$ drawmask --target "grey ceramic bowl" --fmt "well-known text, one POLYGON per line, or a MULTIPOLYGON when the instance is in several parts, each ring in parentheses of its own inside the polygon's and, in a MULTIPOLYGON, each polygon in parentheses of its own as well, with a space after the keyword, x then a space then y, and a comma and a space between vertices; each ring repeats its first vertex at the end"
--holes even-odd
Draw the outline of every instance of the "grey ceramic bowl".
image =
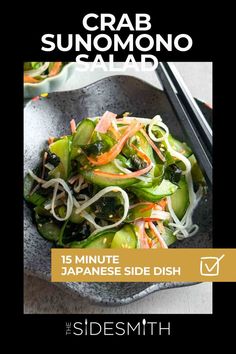
MULTIPOLYGON (((187 141, 164 92, 159 90, 143 81, 130 76, 113 76, 101 80, 77 90, 49 94, 47 98, 29 102, 25 108, 24 117, 24 169, 33 168, 39 163, 39 154, 45 146, 47 137, 61 135, 69 133, 69 123, 72 117, 77 121, 85 117, 99 115, 108 110, 118 113, 127 110, 137 116, 150 117, 160 114, 169 127, 171 132, 177 137, 187 141)), ((126 304, 141 298, 153 292, 164 289, 190 285, 194 283, 55 283, 60 287, 101 304, 117 305, 126 304)), ((26 272, 50 281, 50 249, 51 245, 40 236, 32 222, 31 213, 27 205, 25 205, 24 224, 24 266, 26 272)), ((192 238, 176 243, 173 247, 189 248, 212 247, 211 228, 211 209, 211 191, 209 191, 207 198, 202 201, 195 213, 195 221, 201 226, 198 234, 192 238)), ((211 113, 204 104, 200 103, 209 120, 211 113)))
POLYGON ((34 84, 28 83, 24 83, 24 98, 32 98, 37 96, 43 93, 48 93, 56 91, 70 78, 74 71, 77 66, 77 63, 73 62, 65 65, 60 72, 60 73, 55 76, 47 78, 44 80, 38 83, 34 84))

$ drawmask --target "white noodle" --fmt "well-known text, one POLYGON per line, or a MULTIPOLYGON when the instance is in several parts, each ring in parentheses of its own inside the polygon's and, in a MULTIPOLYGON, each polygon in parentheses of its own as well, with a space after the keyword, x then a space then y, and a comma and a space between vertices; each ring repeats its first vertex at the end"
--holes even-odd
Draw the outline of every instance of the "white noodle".
POLYGON ((73 206, 73 199, 72 194, 70 189, 64 180, 60 178, 55 178, 48 181, 41 186, 44 188, 48 188, 54 185, 54 188, 52 202, 51 211, 53 215, 56 219, 60 221, 64 221, 68 219, 70 216, 72 212, 73 206), (68 195, 67 201, 66 203, 67 207, 66 214, 64 218, 62 218, 57 215, 56 214, 54 209, 55 207, 55 203, 58 187, 60 183, 68 195))
POLYGON ((39 76, 49 67, 50 62, 45 62, 44 64, 37 69, 35 69, 24 71, 24 74, 28 76, 34 77, 39 76))
POLYGON ((79 193, 81 189, 82 183, 83 185, 84 180, 83 176, 79 176, 78 183, 77 185, 77 182, 75 186, 74 187, 74 191, 77 193, 79 193))
POLYGON ((28 172, 33 179, 37 181, 37 182, 42 184, 46 182, 47 181, 43 179, 38 177, 38 176, 34 174, 32 170, 28 169, 28 172))
POLYGON ((80 194, 78 197, 78 198, 83 200, 80 200, 80 203, 83 203, 87 201, 88 199, 89 201, 89 197, 88 196, 84 194, 80 194))
POLYGON ((153 210, 150 217, 153 218, 157 218, 161 220, 165 220, 170 219, 170 213, 165 211, 159 210, 153 210))
MULTIPOLYGON (((96 224, 96 223, 92 215, 91 215, 87 212, 85 210, 81 212, 81 216, 85 218, 88 221, 96 228, 100 228, 100 226, 96 224)), ((79 202, 73 197, 73 203, 76 208, 80 208, 81 206, 79 202)))
MULTIPOLYGON (((116 159, 113 161, 115 166, 121 171, 126 174, 129 174, 133 172, 128 169, 127 169, 122 166, 121 165, 119 160, 116 159)), ((132 178, 138 179, 142 181, 147 182, 147 183, 152 181, 152 179, 147 177, 141 176, 136 176, 138 177, 134 177, 132 178)))
POLYGON ((167 126, 163 123, 161 117, 158 115, 151 120, 151 122, 148 127, 148 133, 151 139, 156 142, 160 142, 166 140, 164 139, 168 138, 169 132, 169 130, 167 126), (152 134, 152 129, 154 125, 160 126, 160 127, 164 128, 165 132, 165 133, 162 137, 158 138, 157 139, 153 133, 152 134))
POLYGON ((121 219, 115 223, 111 225, 107 225, 103 227, 100 226, 95 223, 94 226, 100 231, 112 228, 117 226, 121 224, 125 219, 128 213, 129 209, 129 199, 127 194, 124 190, 119 187, 115 186, 111 186, 105 188, 98 192, 95 196, 84 203, 77 208, 75 212, 76 214, 80 214, 82 212, 92 204, 96 202, 98 200, 104 195, 110 192, 120 192, 123 198, 124 202, 124 211, 123 215, 121 219))
POLYGON ((183 162, 185 166, 185 170, 182 172, 185 176, 188 187, 189 199, 189 205, 182 220, 179 220, 174 211, 171 202, 171 198, 167 196, 167 202, 169 211, 172 218, 174 222, 169 223, 169 225, 176 229, 173 234, 180 240, 187 237, 193 236, 198 230, 198 226, 192 223, 192 217, 193 213, 202 195, 202 191, 203 190, 199 189, 198 197, 194 192, 191 171, 191 164, 189 160, 182 154, 173 149, 169 142, 168 138, 169 134, 169 130, 167 126, 163 123, 160 116, 155 116, 149 125, 148 131, 149 135, 152 140, 157 142, 164 141, 166 145, 167 149, 172 156, 183 162), (162 127, 166 132, 164 136, 160 138, 156 138, 152 132, 153 124, 162 127))
POLYGON ((51 164, 51 163, 47 163, 43 166, 46 166, 44 167, 51 171, 52 170, 55 168, 54 165, 51 164))

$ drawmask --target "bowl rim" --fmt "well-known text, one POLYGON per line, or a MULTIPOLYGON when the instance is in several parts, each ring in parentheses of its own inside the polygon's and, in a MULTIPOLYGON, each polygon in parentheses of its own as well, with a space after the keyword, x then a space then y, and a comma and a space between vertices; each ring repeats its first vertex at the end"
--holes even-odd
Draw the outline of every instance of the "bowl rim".
POLYGON ((66 64, 65 64, 62 69, 57 75, 50 77, 45 78, 45 79, 38 83, 24 83, 24 87, 37 87, 37 88, 41 86, 44 86, 42 85, 46 82, 49 82, 63 75, 61 74, 64 74, 65 70, 65 69, 69 70, 67 69, 76 63, 77 62, 70 62, 66 64))

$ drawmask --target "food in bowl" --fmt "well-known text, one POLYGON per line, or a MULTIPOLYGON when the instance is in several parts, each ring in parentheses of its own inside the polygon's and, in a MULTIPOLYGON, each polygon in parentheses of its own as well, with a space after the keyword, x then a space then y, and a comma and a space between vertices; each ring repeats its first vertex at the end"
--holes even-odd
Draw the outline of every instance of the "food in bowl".
POLYGON ((179 141, 173 137, 159 115, 151 119, 134 117, 127 112, 118 115, 107 111, 101 117, 85 118, 77 124, 71 119, 71 134, 60 137, 49 137, 47 146, 42 153, 42 163, 33 170, 29 170, 24 182, 24 197, 32 209, 36 226, 40 235, 58 247, 79 248, 167 248, 176 241, 192 236, 197 233, 198 227, 192 220, 193 213, 205 191, 205 181, 192 151, 185 143, 179 141))
POLYGON ((57 75, 61 72, 62 68, 68 63, 66 62, 24 62, 24 83, 36 84, 39 83, 47 78, 56 76, 57 75))

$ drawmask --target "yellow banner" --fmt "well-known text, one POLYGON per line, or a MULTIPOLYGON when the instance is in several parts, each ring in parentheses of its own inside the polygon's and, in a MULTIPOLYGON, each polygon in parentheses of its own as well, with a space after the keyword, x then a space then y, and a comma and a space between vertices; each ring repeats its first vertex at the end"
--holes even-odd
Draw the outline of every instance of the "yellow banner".
POLYGON ((149 250, 139 249, 134 250, 122 249, 51 249, 51 281, 54 282, 199 282, 236 282, 236 249, 206 249, 153 249, 149 250))

